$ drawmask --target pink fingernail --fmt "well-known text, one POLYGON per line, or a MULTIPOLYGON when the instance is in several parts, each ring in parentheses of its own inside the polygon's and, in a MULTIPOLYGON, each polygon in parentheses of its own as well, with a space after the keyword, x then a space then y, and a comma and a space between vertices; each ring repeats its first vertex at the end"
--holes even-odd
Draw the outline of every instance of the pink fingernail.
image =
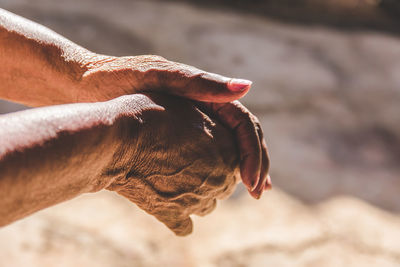
POLYGON ((272 184, 271 179, 269 174, 267 177, 266 187, 265 185, 264 191, 271 190, 272 188, 272 184))
POLYGON ((231 79, 228 83, 228 88, 232 91, 236 92, 243 91, 250 88, 252 84, 252 81, 247 80, 243 79, 231 79))
POLYGON ((270 184, 271 186, 272 183, 270 175, 268 173, 267 178, 267 184, 270 184))

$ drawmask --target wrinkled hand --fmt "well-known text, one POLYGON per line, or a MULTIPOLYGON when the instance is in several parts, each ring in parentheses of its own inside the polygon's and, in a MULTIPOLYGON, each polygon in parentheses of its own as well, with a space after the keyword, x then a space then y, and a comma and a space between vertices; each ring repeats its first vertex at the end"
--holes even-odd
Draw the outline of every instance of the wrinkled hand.
POLYGON ((233 192, 238 179, 238 152, 232 133, 220 123, 211 119, 196 106, 194 102, 180 98, 163 95, 151 94, 124 96, 116 99, 124 110, 120 114, 117 124, 118 134, 122 144, 114 156, 113 162, 104 170, 104 175, 117 176, 107 189, 115 191, 124 196, 147 212, 153 215, 178 235, 188 235, 192 230, 192 222, 189 215, 193 214, 204 215, 212 211, 216 204, 216 200, 226 197, 233 192))
POLYGON ((230 129, 233 129, 240 154, 240 172, 243 183, 247 186, 249 192, 254 198, 259 199, 264 191, 271 189, 271 180, 268 173, 270 164, 268 152, 262 129, 257 117, 250 113, 248 109, 242 105, 239 101, 234 101, 230 103, 197 103, 212 114, 216 114, 217 118, 230 129))
POLYGON ((158 56, 114 57, 97 55, 87 66, 87 71, 84 76, 83 83, 83 90, 91 90, 87 93, 98 101, 110 99, 121 95, 152 91, 168 93, 195 100, 201 101, 200 105, 206 110, 209 115, 214 117, 232 130, 239 148, 241 161, 240 166, 240 171, 243 182, 252 196, 259 199, 263 191, 271 187, 271 181, 268 175, 269 165, 269 158, 261 127, 256 117, 237 101, 231 102, 244 96, 249 90, 252 82, 246 80, 229 78, 200 70, 194 67, 170 61, 158 56))

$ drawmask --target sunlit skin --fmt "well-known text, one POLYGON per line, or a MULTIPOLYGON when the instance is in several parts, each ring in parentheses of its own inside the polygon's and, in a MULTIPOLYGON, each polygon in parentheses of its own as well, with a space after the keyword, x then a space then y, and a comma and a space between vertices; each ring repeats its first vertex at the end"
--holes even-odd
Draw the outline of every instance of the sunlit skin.
POLYGON ((80 194, 107 189, 118 192, 161 221, 178 235, 185 235, 191 232, 190 214, 207 214, 215 205, 215 199, 224 197, 232 191, 239 176, 254 198, 260 198, 263 191, 271 187, 269 175, 269 158, 261 127, 256 117, 237 101, 249 91, 252 82, 241 79, 234 79, 207 72, 154 55, 123 57, 100 55, 83 48, 48 29, 4 10, 0 9, 0 98, 38 108, 0 116, 0 225, 5 225, 39 210, 72 198, 80 194))

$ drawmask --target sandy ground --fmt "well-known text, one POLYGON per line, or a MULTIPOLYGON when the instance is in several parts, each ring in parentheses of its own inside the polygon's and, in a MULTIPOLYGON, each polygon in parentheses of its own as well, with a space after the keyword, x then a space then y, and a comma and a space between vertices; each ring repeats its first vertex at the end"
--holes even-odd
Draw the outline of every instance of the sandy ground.
POLYGON ((370 206, 358 200, 347 197, 338 197, 315 206, 307 206, 276 189, 260 201, 252 200, 244 195, 234 200, 222 202, 212 214, 204 218, 194 217, 195 230, 191 236, 183 238, 175 236, 154 219, 113 193, 105 192, 94 195, 87 195, 44 211, 7 227, 0 231, 0 266, 38 266, 42 267, 67 266, 164 266, 168 267, 183 266, 232 267, 247 266, 251 267, 270 266, 400 266, 400 217, 370 206))
MULTIPOLYGON (((266 134, 272 159, 272 178, 276 188, 260 201, 252 201, 239 187, 233 199, 222 203, 212 215, 195 221, 195 233, 187 238, 176 238, 154 220, 120 198, 108 193, 85 196, 47 210, 0 230, 0 266, 270 266, 400 266, 400 228, 399 219, 400 203, 398 196, 400 184, 400 39, 393 35, 370 31, 350 31, 313 26, 285 24, 259 17, 232 12, 203 9, 182 3, 143 1, 100 1, 0 0, 0 6, 46 25, 76 42, 96 52, 117 55, 158 54, 171 59, 230 76, 247 78, 254 81, 252 92, 242 100, 260 119, 266 134)), ((10 111, 17 107, 1 104, 0 111, 10 111)))

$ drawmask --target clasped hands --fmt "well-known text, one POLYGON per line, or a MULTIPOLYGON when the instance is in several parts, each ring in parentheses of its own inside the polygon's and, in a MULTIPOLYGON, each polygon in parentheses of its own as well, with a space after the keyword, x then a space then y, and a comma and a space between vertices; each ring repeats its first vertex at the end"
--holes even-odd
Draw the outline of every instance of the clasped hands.
POLYGON ((242 181, 254 198, 260 198, 263 191, 271 187, 269 175, 269 159, 262 129, 256 117, 237 101, 249 91, 252 82, 245 80, 228 78, 156 56, 115 57, 97 54, 78 45, 40 25, 4 10, 0 8, 0 98, 35 107, 44 107, 0 116, 0 195, 4 196, 0 202, 0 226, 13 222, 37 211, 75 197, 79 194, 107 189, 118 192, 158 219, 178 235, 187 235, 192 229, 191 214, 205 215, 215 207, 216 199, 225 197, 233 191, 237 181, 242 181))
POLYGON ((232 191, 240 178, 254 198, 260 198, 263 191, 271 187, 271 182, 268 174, 269 160, 262 130, 258 121, 240 102, 231 100, 243 96, 251 87, 247 81, 230 79, 203 71, 156 56, 141 56, 120 58, 99 58, 95 63, 91 64, 85 77, 89 89, 95 83, 97 89, 110 94, 120 92, 141 94, 126 95, 110 101, 110 105, 117 106, 118 113, 116 123, 117 137, 121 142, 112 162, 102 173, 113 181, 107 188, 123 195, 147 212, 153 215, 178 235, 185 235, 191 232, 192 224, 189 214, 205 215, 215 207, 216 199, 228 196, 232 191), (150 92, 161 92, 181 96, 175 97, 150 92))

